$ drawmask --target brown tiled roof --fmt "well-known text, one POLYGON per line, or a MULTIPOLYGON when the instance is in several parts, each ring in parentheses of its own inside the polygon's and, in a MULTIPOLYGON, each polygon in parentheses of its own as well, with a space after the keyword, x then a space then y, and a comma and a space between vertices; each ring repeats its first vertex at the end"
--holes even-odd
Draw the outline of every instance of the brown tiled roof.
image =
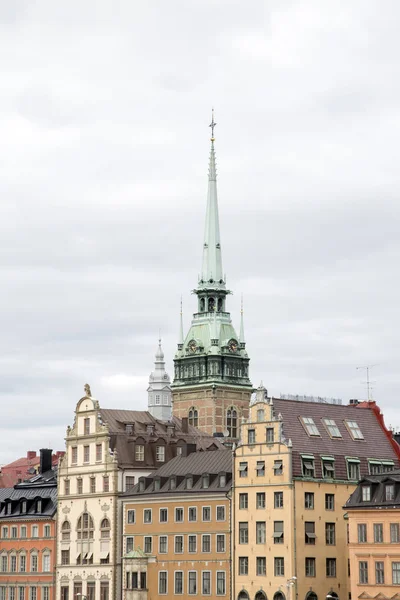
MULTIPOLYGON (((386 431, 379 421, 379 410, 373 402, 370 406, 341 405, 280 399, 273 399, 274 411, 276 418, 281 413, 283 424, 283 435, 286 440, 291 439, 293 447, 293 476, 302 477, 301 454, 313 454, 316 459, 322 456, 335 456, 335 479, 347 479, 347 470, 345 457, 355 457, 360 459, 360 470, 361 476, 368 474, 368 458, 387 460, 393 460, 396 467, 400 466, 399 457, 389 439, 391 433, 386 431), (345 420, 356 421, 364 437, 364 440, 353 440, 345 424, 345 420), (306 431, 300 419, 302 417, 311 417, 319 430, 320 436, 309 436, 306 431), (342 438, 331 438, 323 423, 324 418, 333 419, 341 432, 342 438)), ((320 460, 315 460, 315 475, 317 479, 322 477, 322 466, 320 460)))
POLYGON ((400 470, 397 469, 389 473, 385 473, 377 475, 369 475, 360 481, 356 489, 351 495, 344 508, 349 509, 358 508, 363 509, 374 509, 395 508, 400 509, 400 470), (386 500, 385 488, 386 484, 394 484, 394 491, 395 495, 393 500, 386 500), (362 500, 362 487, 368 485, 371 487, 371 494, 370 501, 366 502, 362 500))
POLYGON ((156 461, 156 447, 161 444, 165 445, 165 463, 176 456, 176 447, 195 443, 197 451, 214 450, 225 447, 218 439, 205 433, 188 424, 186 433, 181 419, 174 417, 168 422, 157 420, 147 411, 141 411, 110 409, 99 409, 99 413, 103 422, 108 424, 110 432, 110 447, 117 452, 119 465, 125 467, 132 467, 145 470, 155 469, 161 464, 156 461), (135 459, 135 445, 138 441, 145 446, 145 460, 138 463, 135 459), (126 425, 134 424, 133 433, 126 432, 126 425), (148 425, 153 425, 153 433, 148 432, 148 425), (171 434, 171 425, 175 429, 171 434))

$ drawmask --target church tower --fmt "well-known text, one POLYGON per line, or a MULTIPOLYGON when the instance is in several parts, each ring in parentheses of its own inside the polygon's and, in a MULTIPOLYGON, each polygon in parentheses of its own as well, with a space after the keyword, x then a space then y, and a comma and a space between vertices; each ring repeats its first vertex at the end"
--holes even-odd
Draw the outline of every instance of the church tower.
POLYGON ((172 417, 172 396, 169 375, 166 373, 165 368, 164 354, 161 345, 161 339, 159 339, 159 343, 155 358, 155 370, 150 374, 148 392, 148 410, 152 416, 156 419, 164 421, 170 421, 172 417))
POLYGON ((243 318, 243 309, 241 313, 240 336, 237 335, 226 307, 227 297, 231 292, 226 288, 226 282, 223 274, 218 212, 214 127, 214 115, 210 126, 212 130, 208 180, 208 192, 203 250, 202 268, 197 287, 193 292, 197 297, 197 311, 194 315, 188 333, 184 336, 181 310, 180 336, 174 362, 174 380, 172 385, 173 403, 173 414, 179 418, 188 417, 189 423, 210 434, 223 433, 231 442, 238 438, 241 418, 247 419, 252 388, 248 373, 249 361, 244 337, 243 318))

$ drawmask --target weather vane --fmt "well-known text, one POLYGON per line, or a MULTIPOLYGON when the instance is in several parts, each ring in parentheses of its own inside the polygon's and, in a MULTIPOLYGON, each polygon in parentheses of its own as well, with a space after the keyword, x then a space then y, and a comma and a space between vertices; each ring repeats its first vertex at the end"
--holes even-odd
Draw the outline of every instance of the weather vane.
POLYGON ((214 129, 217 124, 214 120, 214 109, 212 109, 212 121, 209 127, 211 127, 212 133, 211 141, 213 142, 215 138, 214 137, 214 129))

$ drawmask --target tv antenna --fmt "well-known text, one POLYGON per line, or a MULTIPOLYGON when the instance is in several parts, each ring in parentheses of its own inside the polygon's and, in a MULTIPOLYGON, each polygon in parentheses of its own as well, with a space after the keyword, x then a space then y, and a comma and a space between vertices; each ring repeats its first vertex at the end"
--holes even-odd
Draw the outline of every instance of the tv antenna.
POLYGON ((367 365, 356 367, 356 370, 360 370, 362 369, 366 371, 366 379, 365 383, 367 388, 367 396, 368 402, 372 400, 372 383, 376 383, 375 382, 370 380, 370 370, 374 367, 378 366, 378 364, 369 364, 371 365, 367 365))

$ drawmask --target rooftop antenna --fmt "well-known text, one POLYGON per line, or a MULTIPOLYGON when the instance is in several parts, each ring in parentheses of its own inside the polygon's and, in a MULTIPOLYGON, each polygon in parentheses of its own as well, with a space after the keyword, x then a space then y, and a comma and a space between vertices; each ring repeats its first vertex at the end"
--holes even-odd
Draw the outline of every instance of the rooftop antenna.
POLYGON ((366 371, 366 379, 365 383, 367 387, 367 397, 369 403, 372 399, 372 383, 376 383, 373 380, 371 383, 370 376, 370 370, 374 367, 378 366, 378 364, 369 364, 371 365, 367 365, 356 367, 356 371, 362 369, 366 371))

